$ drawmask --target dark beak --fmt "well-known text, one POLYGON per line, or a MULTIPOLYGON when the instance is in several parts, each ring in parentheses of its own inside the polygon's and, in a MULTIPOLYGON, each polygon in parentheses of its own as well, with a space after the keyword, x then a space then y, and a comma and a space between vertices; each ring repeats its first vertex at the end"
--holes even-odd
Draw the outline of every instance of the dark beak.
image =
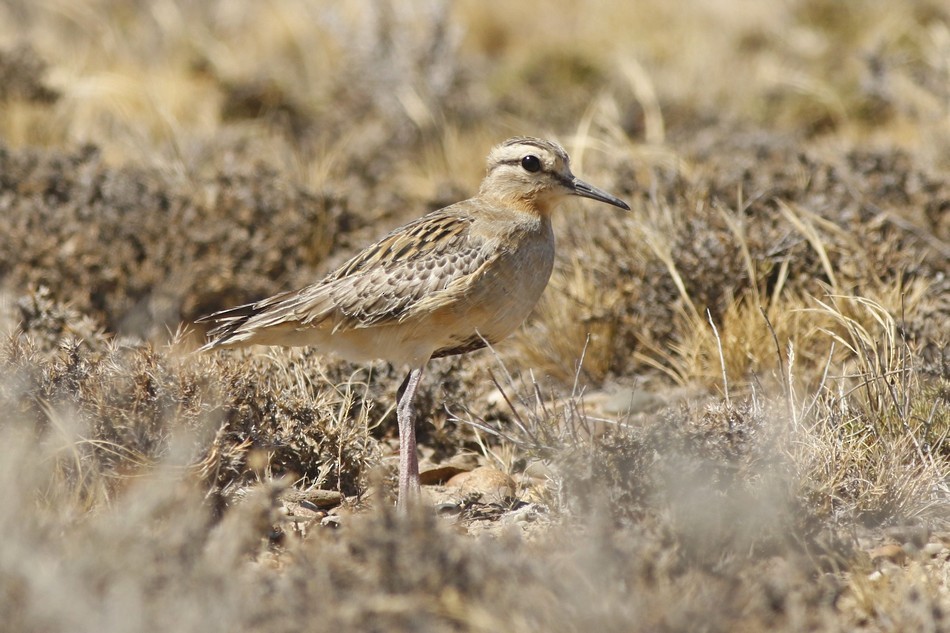
POLYGON ((579 196, 588 198, 606 203, 620 208, 626 210, 630 210, 629 205, 617 197, 574 177, 573 186, 574 193, 579 196))

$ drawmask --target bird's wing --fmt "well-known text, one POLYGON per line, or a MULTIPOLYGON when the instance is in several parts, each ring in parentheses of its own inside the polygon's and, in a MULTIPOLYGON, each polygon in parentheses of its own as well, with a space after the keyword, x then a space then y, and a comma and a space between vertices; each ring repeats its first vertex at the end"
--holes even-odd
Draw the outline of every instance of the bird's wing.
POLYGON ((309 328, 326 324, 334 331, 370 327, 402 322, 411 316, 433 310, 456 301, 496 255, 484 247, 484 239, 473 235, 470 230, 473 220, 466 201, 429 214, 394 231, 359 253, 323 280, 298 291, 281 293, 265 300, 213 314, 201 320, 220 324, 209 332, 210 347, 240 342, 253 343, 254 333, 277 327, 309 328))
POLYGON ((273 307, 290 298, 296 293, 292 291, 286 291, 260 301, 241 305, 200 317, 194 322, 199 323, 211 322, 216 325, 207 332, 208 343, 201 348, 203 350, 223 346, 241 341, 247 338, 250 331, 247 327, 248 322, 253 320, 266 313, 273 307))

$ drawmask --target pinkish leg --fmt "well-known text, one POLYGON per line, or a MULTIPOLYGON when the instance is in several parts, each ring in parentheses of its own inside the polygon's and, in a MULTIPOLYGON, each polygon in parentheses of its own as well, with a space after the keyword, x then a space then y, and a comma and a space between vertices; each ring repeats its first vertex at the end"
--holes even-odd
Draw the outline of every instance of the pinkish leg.
POLYGON ((420 490, 418 460, 416 450, 416 442, 414 418, 412 405, 415 393, 423 372, 423 366, 412 370, 407 378, 403 392, 397 404, 397 415, 400 445, 399 475, 397 507, 402 511, 406 511, 413 502, 419 496, 420 490))

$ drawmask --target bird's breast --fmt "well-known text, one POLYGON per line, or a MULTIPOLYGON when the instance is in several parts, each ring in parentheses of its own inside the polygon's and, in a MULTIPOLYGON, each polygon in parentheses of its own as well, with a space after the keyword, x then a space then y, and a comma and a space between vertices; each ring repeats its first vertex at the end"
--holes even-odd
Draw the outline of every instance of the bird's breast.
POLYGON ((555 253, 553 232, 549 220, 539 219, 538 225, 508 234, 492 247, 498 249, 498 254, 469 290, 465 299, 453 311, 452 317, 459 326, 454 334, 456 339, 476 335, 494 343, 506 337, 519 326, 531 312, 547 285, 552 271, 555 253))

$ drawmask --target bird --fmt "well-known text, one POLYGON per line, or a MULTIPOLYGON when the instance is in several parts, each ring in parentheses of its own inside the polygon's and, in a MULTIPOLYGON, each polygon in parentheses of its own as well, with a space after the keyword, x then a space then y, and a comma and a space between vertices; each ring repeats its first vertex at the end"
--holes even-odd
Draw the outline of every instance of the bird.
POLYGON ((357 363, 381 359, 409 369, 395 396, 399 439, 398 509, 406 509, 416 503, 420 495, 413 401, 427 362, 433 359, 471 352, 500 342, 524 322, 547 286, 555 260, 555 239, 550 216, 562 201, 576 195, 630 211, 627 202, 580 179, 572 173, 568 153, 556 142, 523 136, 511 138, 493 147, 488 154, 485 176, 475 197, 432 211, 392 231, 316 283, 199 318, 196 322, 214 324, 201 351, 255 345, 310 346, 357 363))

